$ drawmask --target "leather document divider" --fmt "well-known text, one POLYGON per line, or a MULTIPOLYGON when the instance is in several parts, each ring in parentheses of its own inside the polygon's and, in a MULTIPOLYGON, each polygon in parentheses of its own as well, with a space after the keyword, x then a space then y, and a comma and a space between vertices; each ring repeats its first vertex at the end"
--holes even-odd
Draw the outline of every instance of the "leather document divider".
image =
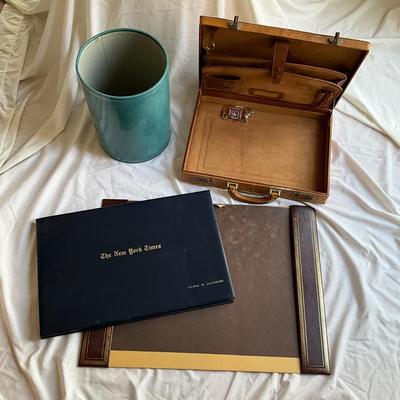
POLYGON ((181 174, 182 179, 195 184, 212 186, 228 190, 233 199, 250 203, 268 203, 280 197, 315 203, 325 203, 329 197, 332 111, 368 53, 371 44, 364 41, 277 28, 242 22, 235 17, 235 21, 201 16, 199 38, 199 89, 181 174))
MULTIPOLYGON (((285 63, 285 71, 307 77, 319 79, 335 83, 342 87, 347 78, 345 74, 341 72, 329 69, 306 65, 291 63, 285 63)), ((209 55, 204 56, 204 66, 229 66, 253 68, 264 68, 270 70, 272 67, 272 61, 269 60, 229 56, 222 55, 218 56, 218 55, 209 54, 209 55)))
MULTIPOLYGON (((299 325, 299 301, 296 289, 297 264, 293 263, 295 249, 291 237, 293 229, 290 209, 246 206, 216 206, 216 214, 236 294, 236 301, 228 306, 222 306, 122 325, 84 332, 79 362, 79 366, 95 366, 245 371, 303 373, 329 373, 329 358, 324 369, 310 369, 304 361, 300 344, 306 339, 299 325)), ((312 338, 313 332, 309 331, 308 343, 310 353, 321 354, 320 342, 312 338)), ((304 250, 312 252, 311 245, 318 245, 302 235, 299 239, 304 250)), ((314 211, 308 207, 298 207, 297 213, 307 219, 314 211)), ((309 288, 305 287, 303 294, 305 298, 302 304, 314 303, 314 292, 309 296, 309 288)), ((103 200, 103 206, 112 206, 125 200, 103 200)), ((311 315, 316 325, 312 325, 316 330, 321 320, 311 315)), ((320 327, 326 339, 326 326, 321 322, 320 327)), ((317 283, 322 293, 322 283, 319 279, 317 283)), ((306 268, 313 268, 312 262, 306 268)), ((297 228, 302 232, 301 226, 297 228)))
POLYGON ((234 294, 209 191, 203 191, 137 202, 112 208, 103 208, 37 219, 39 307, 40 317, 40 334, 42 338, 108 325, 113 325, 151 317, 233 302, 234 294))
POLYGON ((331 82, 287 72, 283 72, 278 86, 272 82, 272 71, 267 69, 259 68, 237 67, 203 67, 203 80, 205 89, 218 90, 233 93, 273 99, 299 104, 325 106, 327 101, 333 101, 341 92, 341 87, 331 82), (233 81, 237 83, 237 87, 232 88, 226 86, 226 82, 231 82, 233 81), (332 94, 330 96, 320 96, 321 91, 332 94))

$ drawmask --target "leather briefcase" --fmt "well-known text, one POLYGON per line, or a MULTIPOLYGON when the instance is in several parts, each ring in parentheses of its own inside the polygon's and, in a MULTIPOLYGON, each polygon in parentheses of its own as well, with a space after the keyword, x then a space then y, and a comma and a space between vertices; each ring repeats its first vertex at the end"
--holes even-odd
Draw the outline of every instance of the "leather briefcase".
POLYGON ((315 203, 325 203, 329 195, 329 179, 332 121, 332 110, 370 50, 370 42, 341 38, 339 33, 330 36, 240 22, 237 16, 233 21, 202 16, 200 20, 199 71, 199 90, 182 169, 182 179, 197 184, 226 188, 234 199, 250 203, 267 203, 275 200, 279 197, 315 203))

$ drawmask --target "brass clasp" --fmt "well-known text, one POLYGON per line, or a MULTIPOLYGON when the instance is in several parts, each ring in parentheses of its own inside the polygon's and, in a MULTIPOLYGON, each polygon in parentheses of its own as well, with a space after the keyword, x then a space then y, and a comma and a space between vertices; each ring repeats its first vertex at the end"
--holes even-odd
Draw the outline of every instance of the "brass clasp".
POLYGON ((254 111, 250 108, 236 105, 224 105, 221 111, 221 118, 227 120, 243 123, 247 123, 249 118, 253 116, 254 115, 254 111))
POLYGON ((281 190, 273 188, 270 188, 269 191, 269 195, 274 196, 272 195, 277 195, 275 196, 280 197, 281 193, 281 190))

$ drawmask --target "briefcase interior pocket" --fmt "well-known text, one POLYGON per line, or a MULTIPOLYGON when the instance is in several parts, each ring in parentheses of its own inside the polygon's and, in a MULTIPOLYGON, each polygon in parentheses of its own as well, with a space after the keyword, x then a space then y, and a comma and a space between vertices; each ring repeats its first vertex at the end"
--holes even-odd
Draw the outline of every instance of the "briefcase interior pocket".
POLYGON ((292 73, 284 72, 281 81, 277 84, 272 82, 270 69, 260 68, 237 67, 225 66, 209 66, 202 69, 204 89, 219 91, 251 96, 257 98, 264 98, 273 100, 277 100, 289 103, 305 105, 311 105, 324 108, 328 107, 340 94, 342 90, 340 86, 326 80, 318 79, 292 73))
MULTIPOLYGON (((325 68, 302 64, 291 63, 287 62, 285 65, 285 72, 291 73, 317 79, 325 80, 341 86, 346 82, 347 78, 345 73, 331 69, 325 68)), ((239 57, 215 54, 205 54, 203 61, 205 66, 216 66, 257 68, 261 68, 271 70, 272 66, 272 60, 253 58, 239 57)))

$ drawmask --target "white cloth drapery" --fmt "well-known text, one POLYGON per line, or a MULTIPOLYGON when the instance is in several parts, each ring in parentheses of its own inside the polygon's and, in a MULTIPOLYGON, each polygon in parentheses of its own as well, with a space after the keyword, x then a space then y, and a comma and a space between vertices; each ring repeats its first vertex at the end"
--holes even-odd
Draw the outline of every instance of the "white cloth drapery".
MULTIPOLYGON (((182 0, 67 1, 9 0, 0 16, 0 399, 93 399, 135 398, 140 399, 252 399, 269 398, 292 399, 400 399, 400 296, 400 149, 400 96, 400 6, 398 1, 372 2, 308 1, 215 0, 188 1, 182 0), (329 339, 333 373, 330 377, 239 373, 154 370, 94 369, 76 368, 82 335, 76 334, 41 341, 38 337, 38 300, 37 296, 35 219, 43 216, 98 207, 102 198, 144 199, 201 189, 180 181, 179 176, 197 89, 198 24, 200 14, 231 18, 238 14, 243 21, 329 34, 340 31, 342 36, 370 40, 374 47, 334 111, 331 174, 331 196, 326 205, 317 207, 329 339), (170 60, 172 139, 166 151, 148 163, 129 165, 112 160, 103 153, 97 141, 74 69, 75 58, 79 47, 87 38, 105 29, 120 26, 139 28, 159 38, 167 50, 170 60)), ((232 203, 224 191, 212 189, 215 202, 232 203)), ((290 201, 280 200, 275 205, 287 206, 290 201)))

